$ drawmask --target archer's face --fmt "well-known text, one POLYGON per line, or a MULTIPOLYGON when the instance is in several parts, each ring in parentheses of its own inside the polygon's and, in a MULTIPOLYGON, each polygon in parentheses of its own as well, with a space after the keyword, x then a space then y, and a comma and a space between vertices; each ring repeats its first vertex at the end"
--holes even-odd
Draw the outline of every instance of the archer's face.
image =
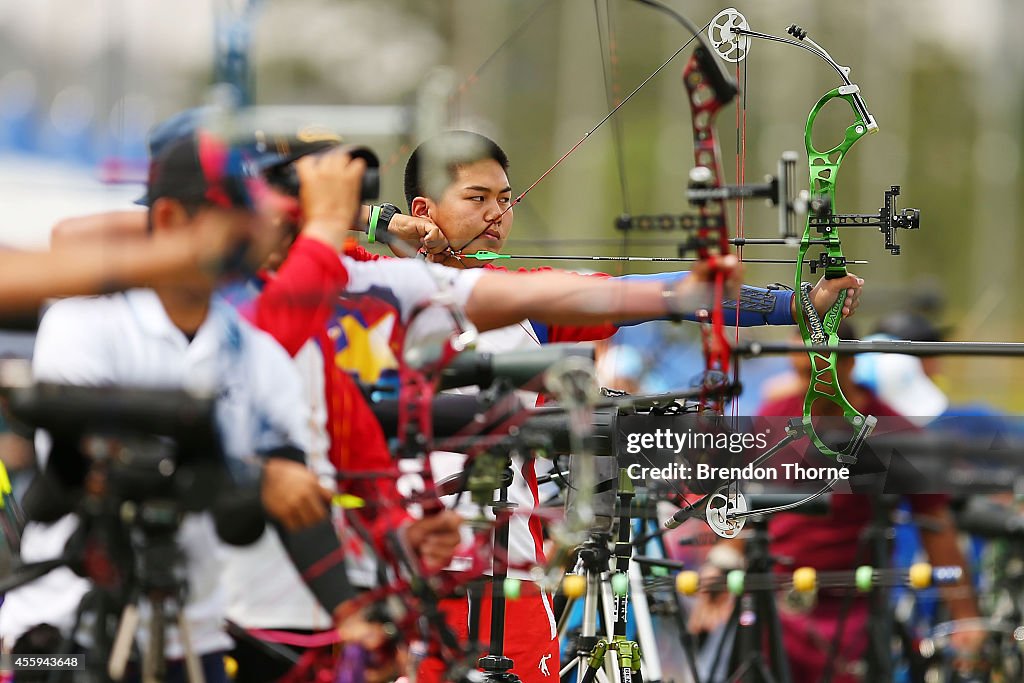
MULTIPOLYGON (((266 206, 264 202, 260 202, 260 208, 254 211, 239 209, 226 209, 218 207, 207 207, 200 212, 204 220, 216 220, 224 226, 224 247, 225 265, 242 273, 254 272, 282 243, 283 225, 266 206)), ((238 275, 234 271, 229 275, 238 275)))
MULTIPOLYGON (((513 210, 501 215, 509 206, 512 200, 511 191, 506 173, 497 161, 486 159, 458 168, 453 181, 445 190, 439 201, 428 201, 428 215, 446 236, 452 248, 456 251, 469 254, 484 250, 500 253, 511 230, 513 219, 513 210)), ((467 258, 465 265, 470 267, 486 263, 467 258)))

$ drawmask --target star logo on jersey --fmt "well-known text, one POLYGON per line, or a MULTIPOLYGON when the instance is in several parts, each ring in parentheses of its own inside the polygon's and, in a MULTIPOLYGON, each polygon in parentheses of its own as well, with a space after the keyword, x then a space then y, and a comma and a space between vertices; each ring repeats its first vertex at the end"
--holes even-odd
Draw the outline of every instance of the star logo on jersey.
POLYGON ((384 371, 398 369, 398 363, 389 344, 395 324, 395 317, 393 313, 387 313, 369 322, 364 316, 346 315, 338 320, 340 334, 335 342, 337 350, 335 361, 337 366, 349 372, 357 373, 360 381, 367 384, 377 383, 384 371))

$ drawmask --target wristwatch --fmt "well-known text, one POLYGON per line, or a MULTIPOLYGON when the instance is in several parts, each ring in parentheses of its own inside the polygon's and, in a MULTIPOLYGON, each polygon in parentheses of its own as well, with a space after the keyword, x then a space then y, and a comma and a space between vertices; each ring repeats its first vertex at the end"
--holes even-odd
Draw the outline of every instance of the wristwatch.
POLYGON ((372 243, 376 241, 383 242, 387 242, 386 234, 390 223, 394 215, 402 213, 396 205, 389 203, 382 203, 384 204, 371 206, 370 217, 368 223, 367 238, 368 242, 372 243))

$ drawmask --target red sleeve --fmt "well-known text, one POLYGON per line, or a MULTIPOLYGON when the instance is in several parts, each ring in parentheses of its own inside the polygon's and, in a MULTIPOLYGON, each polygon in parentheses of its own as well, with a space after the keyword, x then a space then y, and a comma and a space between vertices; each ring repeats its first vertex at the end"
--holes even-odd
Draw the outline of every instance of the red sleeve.
POLYGON ((292 246, 285 261, 275 275, 269 280, 255 303, 250 315, 254 324, 270 334, 293 356, 305 343, 324 327, 336 296, 348 283, 348 274, 338 255, 327 244, 300 236, 292 246))
POLYGON ((374 261, 393 258, 393 257, 374 253, 367 250, 358 244, 354 240, 350 239, 345 242, 343 250, 344 255, 349 257, 357 261, 374 261))
POLYGON ((564 342, 581 342, 607 339, 615 334, 619 329, 616 325, 608 323, 597 325, 586 326, 564 325, 548 325, 549 330, 548 337, 549 343, 564 342))
MULTIPOLYGON (((376 418, 352 378, 334 363, 332 351, 325 353, 325 390, 328 397, 328 424, 332 464, 341 472, 381 473, 394 471, 394 465, 383 433, 376 418)), ((366 501, 366 507, 353 511, 371 534, 378 552, 388 552, 385 541, 387 532, 412 519, 405 508, 403 498, 397 489, 395 476, 341 477, 338 482, 341 489, 366 501)), ((334 348, 322 338, 322 349, 334 348)))
MULTIPOLYGON (((311 338, 319 337, 323 350, 332 348, 325 329, 339 292, 347 285, 348 275, 343 263, 331 247, 321 242, 301 237, 293 245, 285 261, 274 277, 269 279, 251 314, 254 324, 274 336, 292 356, 311 338)), ((332 353, 325 352, 325 390, 329 412, 328 425, 331 441, 332 461, 340 469, 388 471, 392 466, 384 438, 374 417, 351 379, 335 366, 332 353)), ((410 519, 392 478, 375 478, 342 482, 342 489, 375 504, 367 509, 356 512, 370 530, 380 550, 384 548, 383 540, 387 531, 410 519)), ((374 254, 361 250, 368 257, 379 258, 374 254)))

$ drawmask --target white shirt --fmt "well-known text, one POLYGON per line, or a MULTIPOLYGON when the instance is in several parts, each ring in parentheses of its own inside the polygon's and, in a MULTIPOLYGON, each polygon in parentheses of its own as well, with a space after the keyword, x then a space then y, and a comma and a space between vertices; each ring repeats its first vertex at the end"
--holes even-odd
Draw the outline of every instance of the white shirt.
MULTIPOLYGON (((295 629, 322 630, 331 627, 333 621, 306 585, 288 557, 276 530, 267 527, 258 541, 250 546, 225 546, 223 582, 228 595, 227 616, 234 622, 248 629, 295 629)), ((326 410, 322 355, 315 342, 310 341, 303 346, 293 360, 303 381, 303 404, 309 407, 308 415, 311 447, 307 453, 307 466, 321 476, 321 483, 331 491, 335 486, 335 469, 330 463, 327 451, 326 410)))
MULTIPOLYGON (((306 450, 309 424, 297 374, 287 354, 272 338, 243 321, 228 305, 214 298, 210 313, 191 342, 171 321, 154 291, 135 290, 110 297, 65 299, 51 307, 39 326, 33 366, 38 380, 83 385, 118 385, 157 388, 183 388, 217 392, 216 412, 226 456, 246 459, 261 450, 290 445, 306 450)), ((208 515, 187 515, 176 536, 185 556, 189 586, 185 612, 195 650, 201 654, 230 648, 231 641, 221 628, 225 613, 225 597, 220 581, 222 550, 208 515)), ((61 569, 8 594, 0 610, 0 633, 10 643, 31 626, 45 622, 69 630, 78 602, 89 584, 66 569, 61 569)), ((22 553, 26 562, 58 556, 77 521, 70 514, 53 525, 29 524, 23 536, 22 553)), ((166 656, 177 659, 183 655, 176 629, 168 628, 166 656)), ((144 646, 146 635, 144 626, 139 634, 144 646)), ((142 605, 144 625, 148 610, 142 605)))
MULTIPOLYGON (((507 575, 514 578, 529 579, 529 572, 516 566, 534 566, 538 561, 537 549, 543 541, 540 535, 533 532, 529 526, 530 516, 544 498, 538 489, 531 488, 522 472, 524 461, 520 456, 513 456, 512 461, 513 478, 508 490, 508 500, 517 505, 509 523, 508 554, 510 568, 507 575)), ((477 350, 481 352, 496 353, 540 348, 540 342, 529 321, 523 321, 519 324, 481 333, 478 339, 477 350)), ((440 481, 464 469, 466 458, 464 454, 445 452, 433 452, 431 456, 431 468, 435 481, 440 481)), ((456 510, 465 518, 476 517, 480 511, 478 507, 464 494, 456 510)), ((550 472, 553 467, 551 460, 538 459, 534 461, 534 472, 539 476, 550 472)), ((519 391, 520 398, 525 406, 531 407, 536 404, 537 394, 525 391, 519 391)), ((472 532, 464 525, 462 529, 464 546, 472 542, 472 532)), ((469 559, 456 557, 452 565, 453 570, 465 566, 469 559)), ((445 503, 450 506, 455 500, 455 495, 444 498, 445 503)), ((493 512, 488 508, 484 511, 490 520, 494 518, 493 512)), ((461 388, 451 393, 474 393, 461 388)))
MULTIPOLYGON (((443 290, 459 308, 464 306, 481 273, 448 268, 415 260, 358 261, 341 256, 350 277, 343 304, 344 324, 333 318, 329 323, 347 331, 353 345, 355 336, 366 334, 373 349, 372 360, 378 366, 367 371, 396 369, 399 365, 388 344, 392 335, 408 322, 416 310, 443 290)), ((255 545, 242 548, 228 548, 225 582, 229 595, 228 614, 232 620, 247 628, 285 628, 319 630, 332 626, 331 618, 318 604, 288 559, 275 532, 269 530, 255 545)), ((312 447, 308 453, 308 464, 333 487, 335 471, 328 458, 327 414, 324 378, 324 354, 314 342, 308 342, 293 359, 303 380, 305 405, 310 408, 312 447)), ((438 337, 451 329, 450 315, 442 307, 432 307, 416 317, 417 338, 438 337)), ((346 557, 350 579, 357 585, 370 586, 376 581, 375 563, 370 553, 362 552, 361 561, 346 557)), ((354 550, 359 539, 349 539, 344 547, 354 550)))

